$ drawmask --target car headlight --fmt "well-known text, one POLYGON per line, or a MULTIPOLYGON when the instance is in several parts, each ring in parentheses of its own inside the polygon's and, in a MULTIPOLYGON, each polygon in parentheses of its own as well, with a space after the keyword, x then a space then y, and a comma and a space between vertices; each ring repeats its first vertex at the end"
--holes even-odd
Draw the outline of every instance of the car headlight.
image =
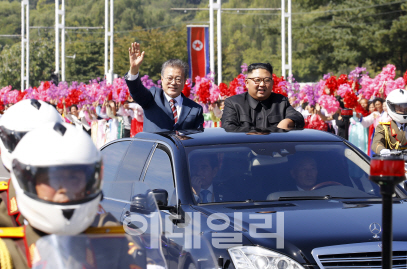
POLYGON ((236 268, 237 269, 305 269, 297 262, 289 257, 270 250, 255 246, 240 246, 228 249, 228 251, 236 268))

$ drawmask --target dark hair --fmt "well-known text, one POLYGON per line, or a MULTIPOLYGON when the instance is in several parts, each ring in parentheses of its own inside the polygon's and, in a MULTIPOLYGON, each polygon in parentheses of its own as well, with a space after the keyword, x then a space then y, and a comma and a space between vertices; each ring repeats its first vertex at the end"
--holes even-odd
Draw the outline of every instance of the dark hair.
POLYGON ((302 108, 303 109, 305 110, 305 109, 308 104, 308 102, 304 102, 304 104, 303 102, 301 106, 302 108))
POLYGON ((375 104, 378 100, 382 105, 384 103, 384 99, 378 97, 373 100, 373 104, 375 104))
POLYGON ((272 76, 273 72, 273 68, 271 64, 269 63, 252 63, 254 64, 250 64, 248 68, 248 74, 252 73, 254 70, 259 69, 264 69, 268 71, 272 76))
POLYGON ((78 106, 75 104, 74 104, 70 106, 69 111, 71 111, 74 106, 78 111, 78 106))
POLYGON ((340 108, 344 109, 345 108, 344 105, 343 100, 341 96, 335 96, 336 100, 339 102, 340 108))
POLYGON ((167 67, 175 67, 180 68, 183 72, 185 80, 188 76, 188 71, 189 69, 188 64, 179 59, 170 59, 163 63, 161 70, 161 76, 164 76, 164 72, 167 67))
POLYGON ((211 153, 203 153, 201 154, 195 154, 191 159, 191 163, 195 162, 199 160, 208 159, 209 163, 212 168, 212 169, 218 167, 219 165, 218 157, 217 154, 211 153))
POLYGON ((373 101, 368 101, 368 109, 370 106, 371 105, 373 104, 373 101))

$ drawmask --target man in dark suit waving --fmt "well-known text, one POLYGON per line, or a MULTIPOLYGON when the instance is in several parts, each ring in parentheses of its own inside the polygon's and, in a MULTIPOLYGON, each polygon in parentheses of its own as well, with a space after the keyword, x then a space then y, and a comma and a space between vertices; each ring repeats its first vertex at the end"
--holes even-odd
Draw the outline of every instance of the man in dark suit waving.
POLYGON ((144 53, 140 49, 140 44, 135 42, 131 44, 129 49, 130 71, 125 77, 130 93, 133 98, 144 110, 144 121, 143 132, 157 132, 187 129, 194 129, 203 128, 204 119, 202 106, 187 98, 182 93, 183 88, 186 81, 187 65, 183 61, 176 59, 166 61, 162 66, 161 74, 162 84, 162 88, 153 87, 147 90, 142 84, 139 73, 139 69, 144 58, 144 53))
POLYGON ((301 113, 297 112, 289 103, 288 99, 284 96, 272 92, 273 86, 273 80, 272 75, 273 71, 272 66, 268 63, 251 64, 248 68, 248 75, 245 81, 248 92, 230 97, 225 100, 222 121, 222 127, 227 131, 247 131, 259 129, 268 129, 277 127, 285 129, 290 128, 304 128, 304 119, 301 113))

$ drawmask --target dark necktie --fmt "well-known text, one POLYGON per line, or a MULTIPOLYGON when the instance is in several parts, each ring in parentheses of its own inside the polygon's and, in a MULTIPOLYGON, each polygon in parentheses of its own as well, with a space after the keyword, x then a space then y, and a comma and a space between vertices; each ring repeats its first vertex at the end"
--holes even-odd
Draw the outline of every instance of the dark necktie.
POLYGON ((175 106, 176 101, 175 99, 171 99, 170 102, 170 106, 173 113, 174 119, 174 124, 176 124, 178 120, 177 110, 175 106))
POLYGON ((202 199, 202 203, 208 203, 208 199, 207 197, 209 193, 212 193, 208 190, 201 190, 200 194, 201 194, 202 199))
POLYGON ((406 130, 405 129, 405 124, 401 124, 400 129, 402 131, 406 130))

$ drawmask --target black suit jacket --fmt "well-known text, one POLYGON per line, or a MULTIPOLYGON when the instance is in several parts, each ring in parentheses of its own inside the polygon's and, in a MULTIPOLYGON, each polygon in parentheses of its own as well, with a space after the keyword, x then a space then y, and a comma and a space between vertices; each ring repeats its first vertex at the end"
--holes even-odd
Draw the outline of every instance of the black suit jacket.
MULTIPOLYGON (((252 116, 254 110, 251 105, 255 101, 247 92, 245 93, 230 97, 225 100, 225 105, 222 118, 222 126, 227 131, 247 131, 251 129, 256 129, 252 116), (252 100, 247 99, 252 98, 252 100)), ((288 99, 281 94, 271 93, 270 97, 264 102, 266 108, 267 126, 263 126, 263 128, 267 128, 276 127, 280 121, 287 118, 293 120, 295 124, 295 128, 304 128, 304 117, 290 105, 288 99)))
POLYGON ((182 106, 181 113, 178 117, 178 121, 174 126, 174 117, 169 103, 165 97, 162 88, 153 87, 149 89, 145 88, 142 83, 139 74, 139 76, 135 81, 126 80, 130 93, 133 98, 144 110, 144 119, 143 132, 158 132, 178 130, 195 129, 203 128, 203 124, 204 120, 203 115, 203 107, 186 97, 181 92, 182 98, 182 106))

